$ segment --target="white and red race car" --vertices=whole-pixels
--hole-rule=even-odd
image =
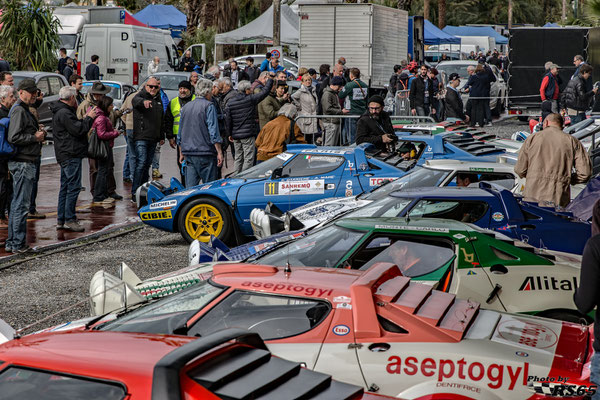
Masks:
[[[366,271],[324,268],[280,267],[252,264],[219,264],[200,282],[172,295],[133,307],[127,312],[101,317],[104,323],[74,323],[57,329],[83,329],[205,336],[222,329],[233,327],[244,328],[259,333],[274,354],[305,364],[308,368],[334,375],[336,379],[363,386],[377,393],[411,399],[540,399],[550,392],[592,394],[596,389],[589,381],[592,334],[589,326],[481,309],[478,302],[458,299],[455,295],[437,290],[403,276],[397,266],[389,263],[376,263]]]

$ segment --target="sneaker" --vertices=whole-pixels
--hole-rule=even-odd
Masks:
[[[493,122],[488,122],[485,126],[489,127],[493,126],[492,123]]]
[[[46,217],[47,216],[36,211],[35,212],[31,213],[33,212],[28,213],[28,219],[45,219]]]
[[[58,222],[56,226],[56,230],[58,231],[59,230],[65,229],[65,227],[64,223]]]
[[[24,245],[24,246],[18,249],[12,249],[11,252],[15,254],[21,254],[26,253],[32,251],[32,248],[26,245]]]
[[[84,227],[77,221],[70,221],[64,224],[64,229],[75,232],[81,232],[85,231]]]
[[[152,172],[152,177],[155,178],[162,178],[163,176],[158,169],[153,169]]]
[[[116,193],[112,193],[109,197],[115,200],[122,200],[123,198],[123,196],[122,196],[115,192]]]

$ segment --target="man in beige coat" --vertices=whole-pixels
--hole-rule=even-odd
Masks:
[[[563,118],[558,114],[549,114],[543,122],[543,130],[528,137],[520,150],[518,160],[515,166],[515,173],[522,178],[526,178],[524,193],[525,200],[534,200],[540,203],[552,203],[557,206],[566,207],[570,201],[570,184],[586,183],[591,175],[592,166],[590,159],[581,143],[570,135],[562,132]]]

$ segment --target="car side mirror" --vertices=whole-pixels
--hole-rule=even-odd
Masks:
[[[271,175],[271,180],[279,179],[279,178],[283,177],[283,167],[278,167],[274,169]]]

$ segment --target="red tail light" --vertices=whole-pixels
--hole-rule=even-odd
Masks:
[[[138,64],[139,63],[135,62],[133,64],[133,85],[138,85],[139,83],[139,71]]]
[[[81,61],[78,61],[77,64],[77,74],[80,75],[81,75]]]

